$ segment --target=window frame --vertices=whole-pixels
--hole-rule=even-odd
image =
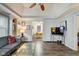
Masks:
[[[8,18],[7,23],[8,24],[7,27],[8,27],[7,30],[7,35],[8,37],[9,36],[10,24],[10,19],[9,14],[8,14],[5,12],[0,12],[0,15],[4,16]],[[5,34],[4,36],[1,37],[3,37],[6,36]]]

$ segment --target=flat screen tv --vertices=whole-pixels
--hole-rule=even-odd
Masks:
[[[59,35],[63,35],[64,31],[64,27],[52,27],[51,30],[51,34]]]

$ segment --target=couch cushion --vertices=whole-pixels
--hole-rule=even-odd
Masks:
[[[8,36],[4,37],[0,37],[0,48],[1,48],[6,45],[8,44],[7,37]]]
[[[18,45],[20,44],[18,43],[12,43],[14,44],[10,44],[3,47],[3,49],[11,49],[17,46]]]
[[[9,49],[0,49],[0,56],[4,55],[9,51],[11,50]]]
[[[14,44],[10,44],[5,46],[0,49],[0,56],[8,54],[10,51],[18,45],[21,43],[12,43]]]
[[[8,43],[11,44],[16,42],[16,38],[13,36],[9,36],[8,39]]]

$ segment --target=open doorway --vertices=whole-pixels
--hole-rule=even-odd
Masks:
[[[43,35],[43,22],[41,21],[33,21],[32,24],[32,28],[33,26],[32,31],[32,37],[33,41],[42,41]]]
[[[77,40],[78,52],[79,50],[79,16],[77,16]]]

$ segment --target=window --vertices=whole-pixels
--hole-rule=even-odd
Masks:
[[[8,36],[8,17],[2,14],[0,14],[0,37]]]

